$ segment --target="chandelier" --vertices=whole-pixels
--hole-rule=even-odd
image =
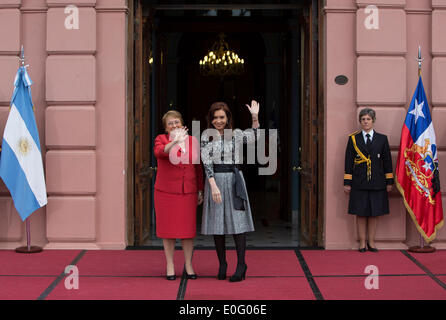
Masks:
[[[237,75],[244,73],[244,59],[240,59],[240,58],[235,52],[230,50],[228,43],[224,40],[225,36],[224,33],[219,33],[219,41],[215,42],[206,56],[199,62],[200,66],[200,70],[203,75],[208,76],[220,76],[222,79],[224,76]]]

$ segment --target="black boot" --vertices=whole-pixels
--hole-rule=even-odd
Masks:
[[[236,247],[237,255],[237,266],[236,271],[234,275],[230,277],[230,282],[237,282],[245,279],[246,272],[247,268],[247,266],[245,262],[246,240],[246,236],[243,232],[242,234],[234,234],[233,236]]]
[[[245,264],[243,265],[237,265],[237,268],[235,274],[230,277],[229,281],[232,282],[238,282],[244,280],[245,280],[246,271],[247,269],[247,265]]]
[[[226,278],[227,263],[226,260],[225,235],[214,235],[214,241],[218,258],[220,266],[219,265],[218,280],[225,280]]]

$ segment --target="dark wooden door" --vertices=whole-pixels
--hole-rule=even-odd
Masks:
[[[150,238],[150,229],[152,206],[152,181],[155,169],[151,165],[152,150],[151,124],[150,114],[152,90],[151,81],[152,67],[154,62],[150,60],[151,56],[151,31],[153,23],[153,14],[149,13],[148,17],[143,18],[141,1],[135,1],[134,16],[134,108],[133,116],[134,140],[134,236],[134,245],[142,245]]]
[[[318,205],[318,118],[318,65],[317,8],[317,1],[313,0],[302,20],[301,38],[302,40],[301,52],[302,58],[301,70],[302,74],[301,85],[301,132],[300,165],[297,169],[301,175],[300,198],[301,202],[300,209],[300,224],[301,246],[316,246],[320,245],[318,239],[319,228]]]

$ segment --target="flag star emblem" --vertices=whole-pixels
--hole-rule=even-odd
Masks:
[[[417,100],[416,98],[415,100],[415,105],[414,109],[410,112],[408,113],[415,116],[415,123],[417,123],[419,117],[425,118],[425,116],[423,112],[424,100],[420,105]]]
[[[401,133],[401,137],[395,176],[398,189],[404,199],[404,204],[412,219],[418,231],[421,235],[427,244],[434,240],[437,234],[437,230],[442,227],[444,223],[442,199],[440,189],[440,177],[438,173],[438,152],[436,144],[436,137],[429,107],[429,101],[424,90],[422,78],[419,75],[417,86],[411,100],[410,106],[407,112]]]
[[[426,171],[431,170],[431,164],[429,162],[425,162],[425,165],[424,163],[423,167]]]

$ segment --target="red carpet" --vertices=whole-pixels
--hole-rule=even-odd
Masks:
[[[248,268],[246,280],[238,283],[229,283],[228,278],[234,273],[236,265],[236,250],[227,250],[227,260],[229,264],[227,273],[228,279],[224,281],[217,281],[218,263],[215,250],[195,250],[193,264],[199,279],[182,281],[181,276],[183,271],[184,257],[182,250],[176,250],[175,259],[177,281],[165,281],[165,259],[163,250],[80,251],[76,250],[48,250],[38,254],[18,254],[13,251],[0,251],[0,299],[30,299],[69,300],[74,299],[93,300],[138,300],[142,299],[169,300],[181,299],[192,300],[312,300],[316,298],[357,300],[368,299],[401,299],[414,300],[437,299],[446,300],[446,251],[440,250],[433,254],[411,254],[410,258],[401,251],[396,250],[362,254],[356,251],[300,250],[299,259],[294,250],[246,250],[246,261]],[[79,272],[79,290],[68,290],[65,286],[66,277],[62,274],[66,267],[74,262]],[[369,265],[377,266],[379,275],[379,290],[368,290],[365,286],[365,268]]]
[[[409,254],[421,263],[426,267],[434,274],[446,274],[446,250],[438,250],[433,253],[413,253],[409,252]]]
[[[67,290],[63,281],[53,290],[47,298],[47,300],[176,300],[178,289],[180,282],[180,277],[175,281],[168,281],[163,278],[157,277],[148,278],[136,277],[79,277],[79,290]]]
[[[246,263],[248,267],[246,280],[238,283],[230,283],[228,279],[235,271],[237,261],[236,250],[227,250],[227,259],[228,263],[227,280],[221,281],[216,280],[219,264],[215,250],[195,250],[193,260],[195,271],[202,277],[208,277],[192,281],[188,281],[185,299],[192,300],[237,300],[241,299],[256,300],[294,300],[298,299],[305,300],[314,299],[314,296],[301,268],[297,258],[296,253],[292,250],[248,250],[246,253]]]
[[[25,254],[17,253],[12,250],[0,250],[0,275],[52,275],[59,276],[65,269],[76,257],[81,252],[78,250],[61,250],[55,251],[47,250],[40,253],[30,254]]]
[[[84,256],[77,265],[80,276],[138,276],[165,276],[166,270],[165,256],[162,250],[129,250],[125,251],[87,251]],[[184,264],[184,256],[182,250],[175,250],[175,260],[176,274],[181,276]]]
[[[32,277],[14,276],[10,277],[0,276],[0,300],[36,300],[41,294],[57,277]]]
[[[411,261],[399,251],[395,251],[381,250],[377,253],[368,252],[362,253],[355,251],[324,251],[326,250],[315,251],[301,250],[302,253],[313,276],[326,275],[365,275],[364,271],[367,266],[372,265],[376,266],[380,274],[392,274],[396,275],[405,274],[424,274],[424,271]]]
[[[305,276],[300,266],[296,255],[293,250],[247,250],[245,260],[248,267],[247,275],[252,276]],[[219,264],[215,250],[195,250],[193,260],[195,271],[202,276],[216,276],[218,272]],[[227,255],[228,269],[227,274],[232,275],[235,271],[237,262],[236,251],[234,250],[227,250]]]
[[[245,281],[234,283],[227,281],[220,281],[213,278],[206,278],[192,281],[188,281],[185,299],[188,300],[313,300],[315,299],[310,287],[305,277],[250,277],[248,276]]]
[[[381,276],[378,281],[379,285],[379,289],[372,289],[368,290],[365,286],[365,277],[315,278],[316,283],[323,295],[324,299],[329,300],[446,300],[446,290],[439,285],[428,276]]]

